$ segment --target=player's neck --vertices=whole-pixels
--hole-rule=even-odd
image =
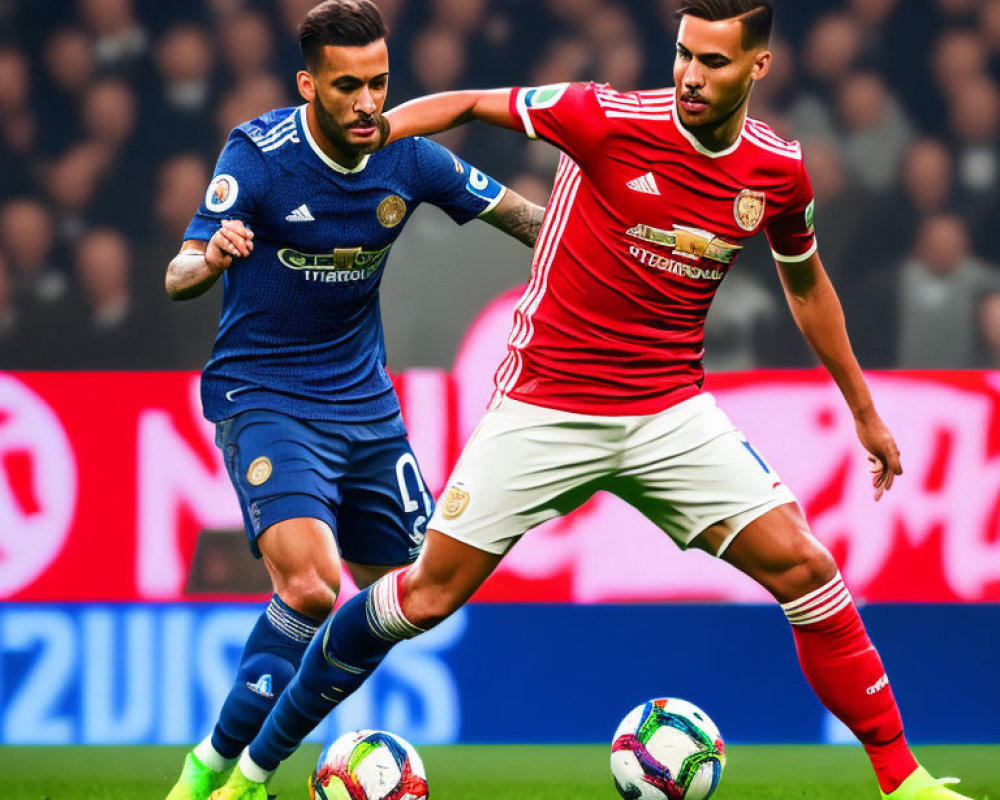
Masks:
[[[363,158],[363,154],[347,154],[333,144],[323,133],[316,119],[314,107],[310,103],[306,108],[306,124],[314,142],[329,158],[345,169],[352,170],[358,166]]]
[[[734,145],[739,138],[743,129],[747,113],[747,106],[744,102],[733,114],[716,126],[694,129],[683,126],[703,147],[712,152],[720,152],[728,149]]]

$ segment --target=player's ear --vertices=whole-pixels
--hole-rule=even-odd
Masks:
[[[760,52],[755,56],[754,63],[751,73],[751,80],[758,81],[766,76],[770,68],[772,55],[770,51],[765,50]]]
[[[316,94],[315,82],[312,75],[306,70],[299,70],[296,76],[296,79],[299,92],[302,97],[307,103],[311,103],[315,100]]]

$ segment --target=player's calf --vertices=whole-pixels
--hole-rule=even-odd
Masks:
[[[300,743],[332,709],[349,696],[365,681],[397,642],[417,635],[423,630],[407,619],[400,604],[399,585],[404,569],[387,574],[347,602],[326,624],[309,645],[299,669],[239,762],[238,772],[252,781],[264,783],[281,762],[297,749]]]

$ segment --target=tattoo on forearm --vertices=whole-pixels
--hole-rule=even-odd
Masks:
[[[524,199],[511,206],[509,210],[500,217],[504,228],[508,233],[531,247],[535,246],[544,218],[545,209]]]

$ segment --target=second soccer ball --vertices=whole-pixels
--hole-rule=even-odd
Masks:
[[[659,698],[647,702],[633,709],[620,723],[612,739],[611,769],[618,792],[626,800],[707,800],[717,788],[725,764],[724,743],[716,725],[706,713],[689,702],[674,698]]]

